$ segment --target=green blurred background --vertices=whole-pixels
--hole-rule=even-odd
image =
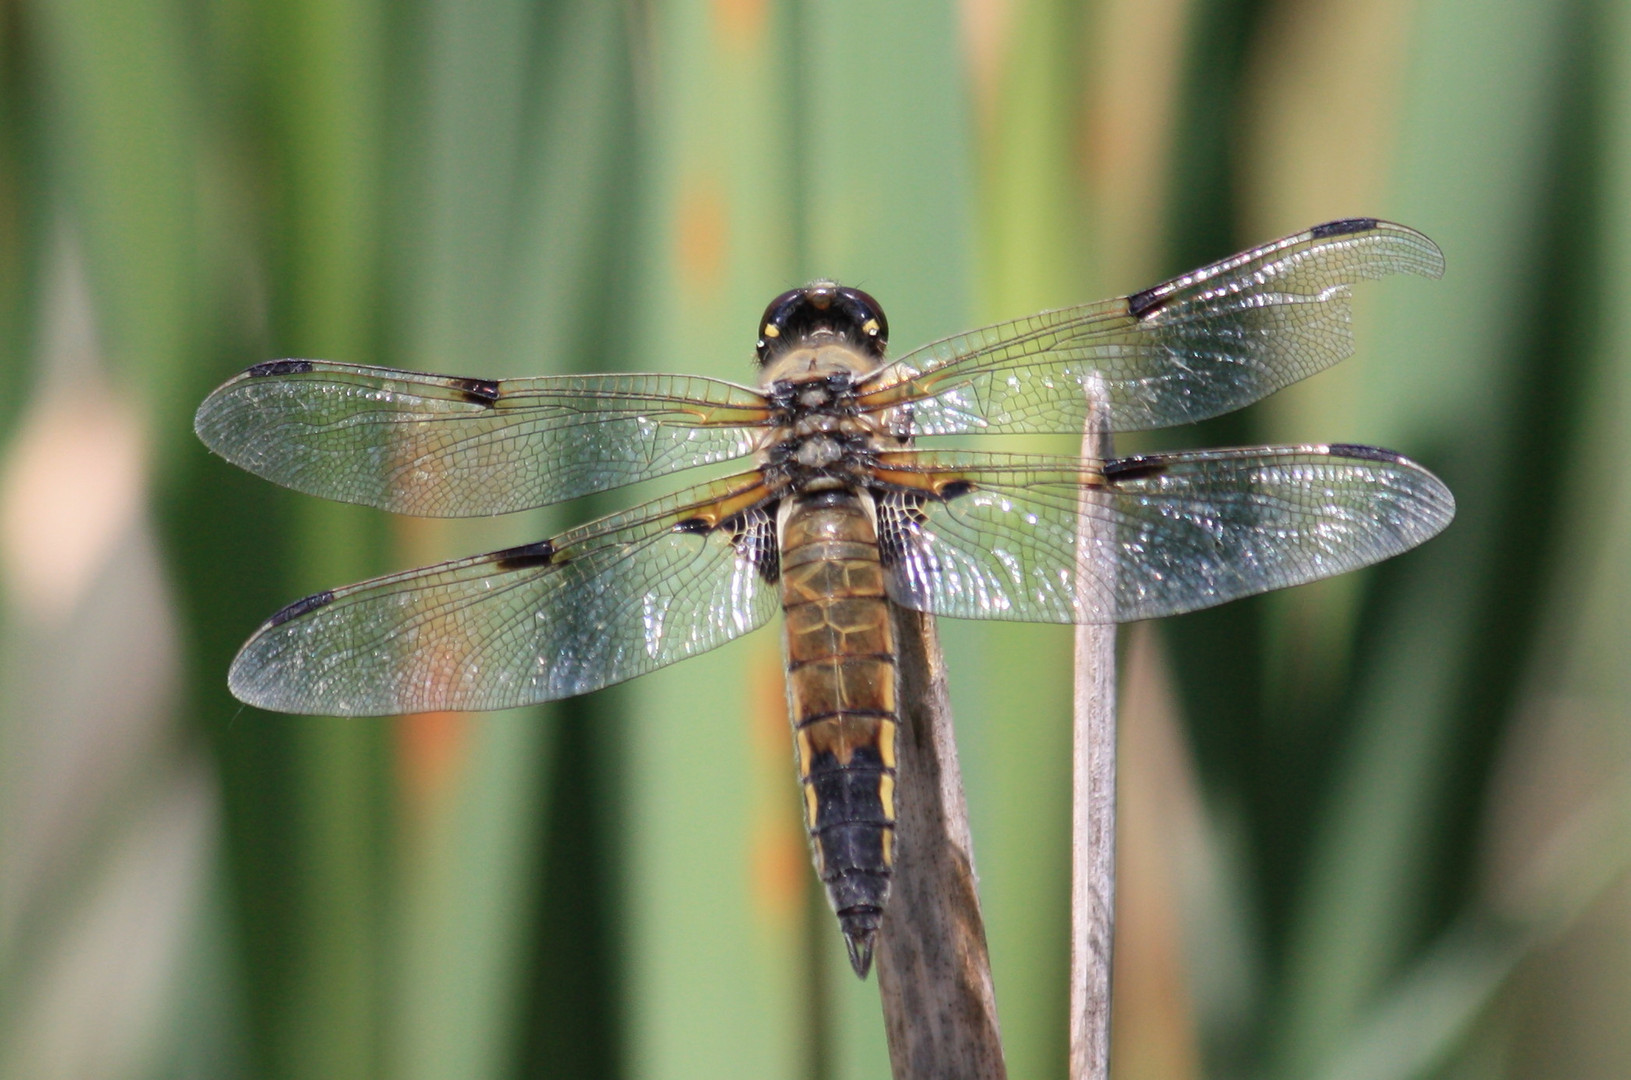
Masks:
[[[244,710],[225,693],[224,666],[258,621],[291,598],[384,570],[531,539],[616,497],[501,522],[423,523],[291,495],[213,459],[191,435],[191,412],[210,387],[254,361],[299,355],[480,376],[619,369],[689,371],[747,381],[755,318],[772,294],[820,274],[863,286],[887,305],[897,350],[981,322],[1120,292],[1330,217],[1381,215],[1424,229],[1447,251],[1449,274],[1360,288],[1355,359],[1242,414],[1128,449],[1281,441],[1367,441],[1405,451],[1451,483],[1461,513],[1443,537],[1375,571],[1125,632],[1115,1066],[1118,1078],[1624,1077],[1631,1074],[1631,169],[1631,10],[1610,0],[966,0],[962,3],[696,0],[0,0],[0,1078],[886,1077],[876,985],[852,979],[802,841],[773,631],[585,700],[528,712],[339,722]],[[943,623],[1010,1073],[1064,1075],[1069,630]]]

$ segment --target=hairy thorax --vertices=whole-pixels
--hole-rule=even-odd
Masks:
[[[877,361],[837,336],[817,335],[806,345],[786,351],[763,369],[759,385],[776,411],[776,422],[767,432],[757,454],[758,465],[772,486],[805,493],[859,484],[876,451],[882,435],[874,419],[862,415],[857,406],[858,385],[879,366]]]

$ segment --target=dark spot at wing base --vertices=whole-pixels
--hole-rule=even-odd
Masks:
[[[492,558],[496,570],[500,572],[511,572],[542,567],[550,565],[556,560],[556,551],[551,541],[545,540],[500,551],[493,554]]]
[[[1392,451],[1380,448],[1355,444],[1329,444],[1327,449],[1331,456],[1357,459],[1392,464],[1399,464],[1404,460],[1400,455]]]
[[[692,517],[678,522],[672,527],[675,532],[697,535],[703,535],[712,531],[714,525],[706,519],[701,517]]]
[[[937,490],[937,494],[944,499],[957,498],[966,495],[974,489],[974,484],[967,480],[954,480],[941,485]]]
[[[1162,475],[1167,469],[1167,464],[1159,459],[1138,456],[1108,461],[1102,469],[1106,480],[1120,481],[1141,479]]]
[[[334,595],[332,590],[324,590],[291,603],[272,615],[267,624],[268,629],[281,625],[328,604],[333,600]]]
[[[464,396],[467,401],[474,404],[491,405],[497,401],[500,395],[498,383],[494,380],[469,378],[453,380],[455,388]]]
[[[1314,226],[1310,231],[1311,238],[1318,239],[1368,231],[1377,227],[1378,220],[1373,218],[1348,218],[1329,222]]]
[[[309,373],[315,368],[310,360],[296,359],[282,359],[255,364],[247,369],[246,374],[251,377],[259,377],[278,376]]]

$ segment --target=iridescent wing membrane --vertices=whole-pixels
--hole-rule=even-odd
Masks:
[[[384,577],[308,597],[272,616],[242,649],[229,672],[229,686],[240,700],[276,711],[344,715],[386,715],[448,709],[498,709],[567,697],[615,683],[707,650],[762,625],[777,607],[774,522],[765,511],[757,472],[710,483],[595,521],[539,543]]]
[[[313,360],[281,360],[253,366],[212,393],[201,406],[194,427],[202,440],[222,456],[257,475],[305,493],[423,517],[466,517],[513,513],[744,455],[769,416],[764,398],[753,390],[714,379],[668,375],[550,376],[499,381],[431,375]]]
[[[1143,456],[1100,462],[1025,455],[913,452],[890,455],[893,476],[911,481],[879,498],[879,528],[891,574],[890,597],[904,606],[940,615],[1068,624],[1131,621],[1183,613],[1265,591],[1313,581],[1387,559],[1442,531],[1454,514],[1453,498],[1437,477],[1397,454],[1358,445],[1238,448]]]
[[[1449,491],[1425,470],[1387,451],[1338,446],[1215,451],[1096,462],[911,449],[885,454],[873,485],[893,598],[934,614],[1068,623],[1136,619],[1185,611],[1363,566],[1413,546],[1442,529],[1454,511]],[[753,471],[612,515],[537,544],[376,579],[293,603],[262,626],[234,661],[229,683],[243,701],[287,712],[362,714],[507,707],[585,693],[714,647],[763,623],[776,606],[775,495]],[[565,376],[489,382],[298,359],[257,365],[218,389],[201,405],[195,427],[208,445],[245,469],[304,492],[418,515],[465,516],[517,511],[752,453],[775,421],[760,393],[725,381],[666,375]],[[896,435],[1081,431],[1089,376],[1097,375],[1116,431],[1184,423],[1238,408],[1348,355],[1348,285],[1397,270],[1437,275],[1443,262],[1433,243],[1410,229],[1369,219],[1332,223],[1225,260],[1130,297],[1041,315],[954,337],[905,355],[866,382],[860,406]]]
[[[1438,278],[1444,269],[1442,253],[1430,239],[1406,227],[1370,218],[1328,223],[1207,266],[1131,296],[1047,312],[944,339],[903,356],[875,377],[862,403],[887,412],[890,430],[907,435],[982,433],[1080,433],[1085,418],[1088,379],[1102,380],[1112,431],[1144,430],[1190,423],[1238,409],[1336,363],[1352,353],[1349,290],[1358,281],[1404,271]]]

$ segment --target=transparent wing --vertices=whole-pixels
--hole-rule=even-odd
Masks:
[[[715,647],[763,624],[777,606],[774,520],[757,473],[722,480],[592,522],[548,541],[393,575],[306,598],[276,614],[245,644],[230,668],[229,687],[240,700],[269,710],[309,714],[384,715],[436,710],[500,709],[562,698],[607,686]]]
[[[431,375],[319,361],[285,360],[256,365],[216,389],[199,407],[194,426],[203,442],[228,460],[271,481],[311,494],[413,515],[446,517],[500,514],[536,507],[748,453],[767,414],[763,397],[743,386],[699,377],[656,375],[555,376],[495,381]]]
[[[1235,410],[1335,363],[1352,353],[1349,294],[1352,283],[1400,271],[1438,277],[1443,271],[1443,255],[1428,237],[1403,226],[1369,218],[1328,223],[1218,262],[1132,296],[1044,313],[951,337],[904,355],[872,381],[862,406],[881,413],[890,432],[906,435],[1036,432],[1080,433],[1084,419],[1087,380],[1096,373],[1105,380],[1112,430],[1127,431],[1185,424]]]
[[[1399,554],[1440,532],[1454,516],[1454,498],[1435,476],[1399,455],[1369,447],[1336,445],[1236,449],[1134,457],[1098,464],[1035,456],[904,452],[892,458],[886,478],[898,485],[878,496],[879,524],[892,599],[906,607],[947,616],[1061,623],[1127,621],[1171,615],[1338,574]],[[1082,583],[1077,589],[1077,551],[1085,538]]]

